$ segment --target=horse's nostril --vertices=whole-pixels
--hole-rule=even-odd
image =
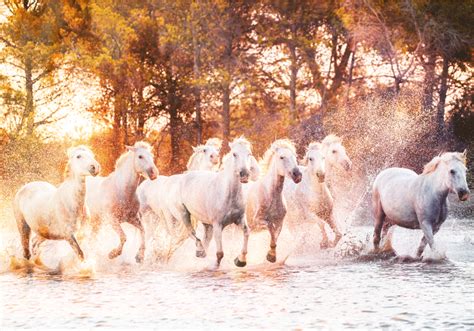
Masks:
[[[240,177],[245,177],[249,176],[249,172],[245,170],[241,170],[239,174],[240,174]]]

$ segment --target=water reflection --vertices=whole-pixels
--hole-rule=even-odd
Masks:
[[[375,259],[371,261],[361,261],[351,257],[341,259],[327,253],[291,257],[283,265],[255,264],[241,270],[226,264],[219,270],[193,259],[195,265],[183,270],[165,266],[149,266],[139,267],[127,265],[91,272],[87,277],[76,274],[51,275],[40,270],[11,272],[0,275],[1,311],[0,327],[40,328],[98,327],[145,328],[264,328],[268,329],[327,328],[331,329],[350,328],[358,329],[371,328],[420,328],[453,329],[474,327],[474,260],[472,246],[457,233],[448,229],[439,233],[447,247],[449,259],[437,264],[418,261],[406,263],[396,259]],[[474,237],[473,229],[469,228],[462,234]],[[402,246],[407,243],[402,240],[397,243]]]

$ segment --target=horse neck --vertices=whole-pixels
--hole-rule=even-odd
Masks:
[[[427,183],[432,186],[433,190],[440,199],[446,199],[449,192],[449,188],[446,184],[445,182],[439,174],[440,169],[437,169],[433,172],[422,176]]]
[[[273,196],[282,194],[284,181],[285,177],[278,174],[276,166],[276,162],[273,160],[268,171],[265,175],[262,181],[266,191],[270,193]]]
[[[67,209],[70,210],[71,206],[75,213],[80,213],[84,207],[85,201],[86,187],[85,176],[77,176],[70,174],[66,179],[59,187],[57,191],[57,195],[62,199],[59,200],[64,201],[69,205]]]
[[[231,200],[235,200],[236,197],[242,197],[242,185],[239,176],[236,175],[233,167],[228,163],[218,174],[219,180],[224,183],[223,187],[225,191],[225,193]]]
[[[303,168],[303,173],[302,180],[300,184],[298,184],[298,187],[307,188],[314,191],[320,191],[325,184],[325,182],[320,183],[318,177],[311,172],[308,167],[304,167],[306,168]]]
[[[115,170],[113,176],[117,185],[121,191],[127,194],[134,194],[137,188],[139,183],[140,175],[135,171],[133,162],[133,158],[129,155],[125,161]]]

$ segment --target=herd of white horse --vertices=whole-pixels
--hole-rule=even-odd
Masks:
[[[110,260],[120,255],[127,238],[121,226],[124,221],[133,224],[141,233],[141,243],[136,258],[137,262],[143,261],[145,252],[145,230],[143,224],[143,215],[151,215],[152,219],[165,221],[169,224],[184,224],[190,237],[196,242],[196,257],[205,257],[210,241],[214,236],[218,266],[223,258],[222,233],[226,225],[234,224],[241,228],[243,235],[241,252],[233,262],[239,267],[245,266],[250,231],[268,230],[270,234],[270,247],[266,259],[275,263],[277,242],[284,222],[293,230],[305,223],[319,224],[322,236],[321,247],[335,246],[342,236],[334,216],[334,199],[328,186],[335,166],[349,171],[352,165],[340,138],[330,134],[319,143],[315,141],[308,146],[303,160],[298,164],[295,146],[287,139],[276,140],[264,154],[259,163],[253,155],[251,143],[241,136],[229,144],[230,151],[220,160],[221,141],[213,137],[204,144],[196,147],[187,165],[189,171],[171,176],[159,176],[150,144],[138,142],[119,157],[112,173],[106,177],[99,177],[100,166],[91,150],[84,146],[71,147],[67,153],[68,159],[64,182],[57,187],[47,182],[32,182],[25,185],[18,191],[14,199],[14,214],[20,234],[24,258],[39,254],[39,245],[46,240],[66,240],[81,260],[85,258],[76,238],[79,228],[89,224],[94,234],[108,220],[120,239],[119,245],[109,253]],[[377,177],[373,185],[373,205],[375,218],[374,249],[379,250],[381,235],[386,236],[391,225],[423,230],[423,237],[416,255],[421,256],[427,243],[436,251],[433,237],[447,217],[446,199],[449,192],[455,192],[463,202],[470,196],[466,178],[466,152],[441,154],[427,164],[420,175],[408,169],[396,168],[385,169]],[[203,241],[196,234],[196,221],[204,225]],[[330,243],[325,228],[325,223],[333,230],[335,239]],[[32,231],[36,234],[30,251],[30,236]]]

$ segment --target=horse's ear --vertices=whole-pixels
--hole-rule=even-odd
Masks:
[[[467,149],[466,149],[462,152],[461,157],[462,159],[465,165],[466,165],[467,161]]]
[[[126,145],[127,146],[125,146],[127,151],[132,151],[133,152],[137,149],[135,147]]]
[[[193,152],[196,152],[197,151],[197,147],[193,146],[192,145]]]

